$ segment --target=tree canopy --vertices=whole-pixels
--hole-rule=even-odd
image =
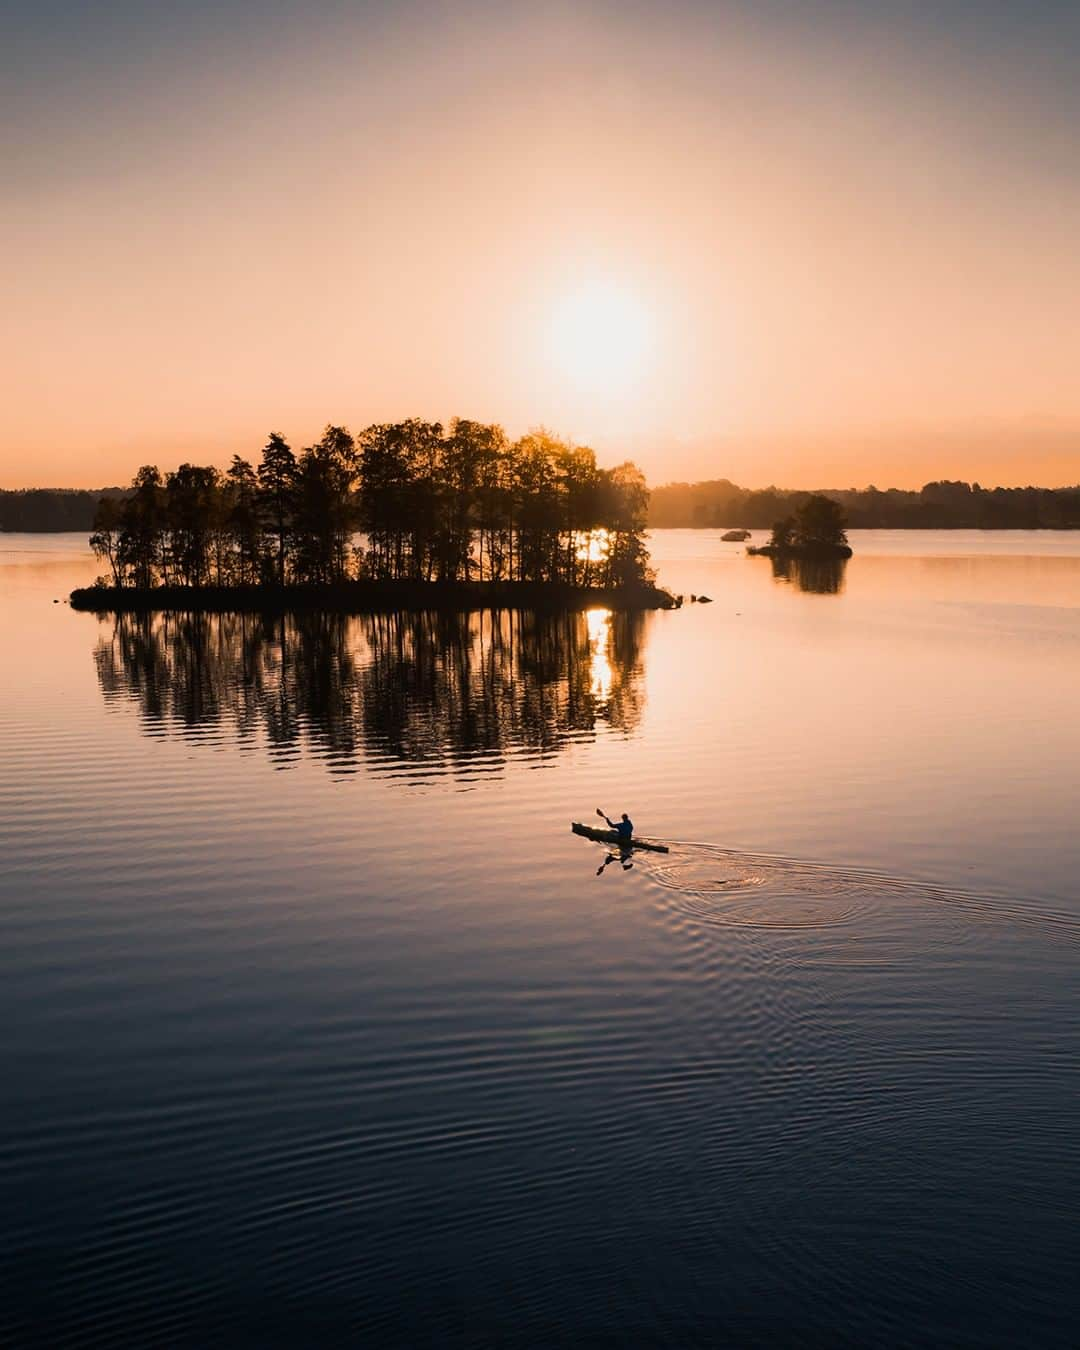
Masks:
[[[791,514],[783,517],[773,525],[769,548],[776,553],[797,552],[809,555],[823,554],[847,546],[846,515],[840,504],[822,494],[812,494]]]

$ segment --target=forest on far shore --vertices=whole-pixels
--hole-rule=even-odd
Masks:
[[[986,488],[960,481],[936,481],[915,490],[889,489],[823,489],[820,493],[844,506],[849,528],[935,529],[952,528],[1012,529],[1080,529],[1080,486],[1056,489],[1034,487]],[[671,483],[651,489],[647,520],[649,528],[771,528],[777,521],[795,513],[812,493],[774,488],[754,491],[720,479],[693,483]],[[0,490],[0,531],[19,532],[91,531],[100,498],[124,498],[132,489],[113,487],[96,490],[52,489]]]
[[[928,483],[918,490],[884,489],[827,489],[816,493],[778,489],[750,490],[722,479],[695,483],[673,483],[652,489],[648,517],[650,528],[772,528],[777,521],[796,514],[813,494],[828,497],[844,508],[848,528],[932,529],[963,528],[990,529],[1080,529],[1080,486],[1057,489],[1032,487],[984,488],[977,483],[944,480]]]
[[[91,529],[99,502],[104,498],[124,497],[127,493],[126,489],[116,487],[93,490],[53,488],[40,488],[9,490],[0,489],[0,532],[87,532]]]

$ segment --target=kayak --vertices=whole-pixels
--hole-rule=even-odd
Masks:
[[[579,822],[571,822],[572,833],[600,842],[616,845],[620,845],[622,841],[617,832],[611,829],[599,828]],[[629,841],[627,846],[637,849],[666,853],[670,851],[667,845],[634,837]]]

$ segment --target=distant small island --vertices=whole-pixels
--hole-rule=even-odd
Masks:
[[[845,512],[838,503],[821,494],[813,494],[791,515],[785,516],[774,524],[768,545],[747,548],[747,554],[754,556],[765,556],[781,560],[830,561],[847,559],[853,555],[847,540]]]
[[[344,426],[327,426],[318,442],[296,455],[280,433],[271,433],[257,466],[235,455],[228,471],[185,463],[165,476],[152,464],[140,469],[126,495],[101,498],[89,543],[110,574],[71,594],[73,607],[93,611],[185,610],[222,611],[465,609],[488,607],[653,609],[674,607],[676,599],[656,586],[644,538],[649,490],[639,469],[629,461],[609,469],[598,467],[593,451],[536,431],[512,443],[499,427],[456,418],[448,427],[415,419],[371,426],[355,438]]]

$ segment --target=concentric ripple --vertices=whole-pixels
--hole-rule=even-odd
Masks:
[[[856,874],[793,859],[743,853],[703,844],[679,845],[672,854],[648,869],[653,880],[678,896],[678,908],[708,923],[762,927],[819,927],[852,921],[866,901],[866,885]]]
[[[780,856],[752,854],[701,843],[675,844],[662,861],[643,856],[650,879],[674,896],[675,909],[708,924],[779,928],[812,928],[852,922],[886,901],[946,905],[983,917],[1050,928],[1067,940],[1080,941],[1080,925],[1071,914],[1050,910],[1037,902],[1006,896],[990,896],[891,875]]]

